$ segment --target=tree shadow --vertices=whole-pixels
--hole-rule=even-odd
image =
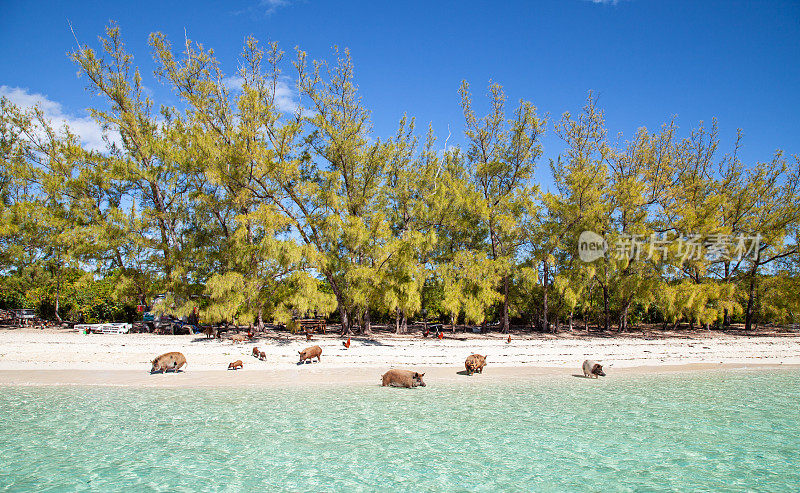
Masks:
[[[462,370],[457,372],[458,375],[471,376],[474,374],[468,372],[467,370]]]
[[[372,339],[360,338],[351,338],[352,341],[355,341],[367,346],[385,346],[387,345],[377,340]]]
[[[591,377],[580,374],[574,374],[570,375],[576,378],[587,379],[593,380],[593,378]]]
[[[199,342],[212,342],[220,339],[212,338],[208,338],[204,336],[200,337],[197,337],[191,340],[192,343]]]

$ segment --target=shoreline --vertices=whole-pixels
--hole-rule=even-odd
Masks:
[[[289,386],[343,384],[376,385],[381,375],[390,368],[405,368],[426,373],[426,381],[459,382],[498,382],[519,379],[581,374],[581,364],[586,358],[601,362],[610,376],[631,374],[742,368],[777,368],[800,367],[800,338],[797,334],[748,336],[713,333],[672,334],[660,337],[638,337],[629,335],[593,336],[566,333],[555,337],[536,334],[514,334],[509,344],[504,334],[448,335],[442,340],[411,335],[370,338],[352,336],[350,348],[343,347],[344,339],[335,334],[316,335],[308,342],[304,335],[262,334],[252,341],[235,343],[229,339],[208,339],[194,335],[170,336],[147,334],[83,334],[72,330],[0,329],[0,385],[109,385],[154,387],[265,386]],[[180,351],[187,357],[187,371],[176,374],[150,375],[151,359],[169,351]],[[464,358],[473,353],[487,355],[487,366],[483,374],[471,378],[457,373],[464,371]],[[322,347],[321,362],[298,365],[298,352],[312,344]],[[243,360],[243,370],[227,371],[228,362]],[[254,347],[265,353],[264,361],[252,357]]]
[[[106,387],[144,389],[212,388],[315,388],[380,386],[380,377],[387,367],[326,368],[287,370],[256,370],[250,371],[202,370],[150,375],[148,371],[120,370],[0,370],[0,387]],[[483,374],[466,375],[461,367],[414,367],[414,371],[425,372],[425,381],[430,386],[455,384],[469,386],[477,385],[542,382],[571,378],[594,381],[583,376],[581,370],[556,367],[501,367],[491,368],[487,366]],[[800,364],[694,364],[679,365],[624,367],[609,369],[606,378],[601,377],[597,381],[610,381],[618,377],[726,371],[768,371],[783,370],[790,371],[800,369]]]

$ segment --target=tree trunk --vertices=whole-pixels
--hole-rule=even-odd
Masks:
[[[342,335],[346,335],[350,333],[350,329],[348,313],[343,301],[336,300],[338,301],[338,309],[340,314],[342,331],[341,330]]]
[[[259,332],[263,332],[264,328],[263,317],[263,307],[259,307],[258,316],[258,330]]]
[[[61,324],[62,320],[59,314],[60,306],[60,296],[61,276],[59,270],[59,274],[57,277],[57,282],[55,302],[55,317],[58,323]]]
[[[549,269],[548,262],[545,260],[543,264],[543,318],[542,317],[543,331],[545,332],[549,332],[548,315],[548,283]]]
[[[504,334],[509,332],[509,277],[507,274],[503,279],[504,300],[503,304],[502,325],[503,328],[502,331]]]
[[[408,333],[408,323],[407,325],[408,319],[405,312],[406,311],[401,310],[401,316],[402,314],[401,323],[401,330],[403,334]]]
[[[755,298],[756,284],[756,274],[758,274],[758,266],[761,261],[761,251],[759,250],[756,254],[756,259],[753,263],[753,267],[750,271],[750,286],[747,293],[747,310],[744,316],[744,330],[750,330],[753,325],[753,311]]]
[[[363,311],[363,316],[362,333],[366,335],[372,335],[371,326],[370,309],[368,305]]]
[[[628,327],[628,314],[630,305],[630,301],[626,301],[625,305],[620,315],[619,332],[625,332]]]
[[[729,326],[731,322],[729,311],[725,307],[723,317],[723,329]],[[730,275],[729,268],[730,270],[730,262],[725,260],[724,265],[724,269],[725,275],[724,282],[728,282]]]
[[[756,275],[758,264],[758,257],[754,264],[750,274],[750,280],[748,292],[748,300],[745,315],[745,330],[750,331],[752,327],[753,317],[756,282]]]
[[[610,318],[609,301],[609,297],[608,288],[605,284],[603,287],[604,318],[604,329],[607,333],[610,329]]]
[[[573,322],[574,308],[570,310],[568,322],[569,324],[569,331],[572,332],[573,328]]]
[[[395,331],[396,335],[401,333],[400,324],[400,311],[399,307],[396,307],[395,319],[395,323],[396,327]]]

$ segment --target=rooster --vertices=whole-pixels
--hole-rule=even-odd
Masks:
[[[351,342],[350,338],[347,338],[349,339],[345,342],[343,342],[343,345],[344,347],[349,349]]]
[[[443,337],[443,332],[438,332],[437,336],[439,340],[443,339],[444,335]]]
[[[311,332],[306,332],[306,337],[307,341],[310,341],[312,339]]]
[[[426,329],[423,335],[426,339],[429,335],[429,331],[430,330]]]
[[[508,343],[506,344],[510,344],[511,342],[511,335],[509,335],[506,342]]]

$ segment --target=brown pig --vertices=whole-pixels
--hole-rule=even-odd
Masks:
[[[179,369],[187,365],[187,361],[184,355],[179,352],[168,352],[157,357],[151,361],[152,366],[151,373],[160,372],[165,373],[169,368],[176,372]]]
[[[260,351],[258,347],[254,347],[252,350],[252,356],[258,358],[259,358],[260,354]]]
[[[389,386],[411,388],[419,386],[426,386],[422,379],[425,373],[420,373],[407,370],[393,369],[382,375],[382,386]]]
[[[479,354],[472,354],[466,358],[465,365],[466,370],[469,375],[471,375],[475,372],[481,373],[486,364],[486,357]]]
[[[231,369],[235,370],[239,369],[243,367],[243,363],[241,360],[237,360],[237,361],[230,363],[228,367],[229,371]]]
[[[319,363],[321,361],[320,357],[322,352],[322,350],[320,346],[315,345],[307,348],[299,352],[300,358],[299,363],[303,363],[306,360],[311,360],[316,357]]]

